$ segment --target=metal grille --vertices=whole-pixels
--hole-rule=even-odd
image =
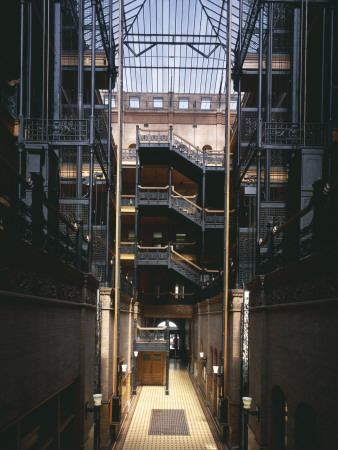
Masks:
[[[81,203],[77,203],[74,199],[70,199],[68,204],[67,202],[60,203],[60,213],[64,215],[69,221],[73,223],[76,222],[79,217],[83,220],[83,223],[85,231],[87,230],[88,220],[88,204]]]
[[[240,283],[244,285],[254,277],[255,273],[255,234],[256,230],[252,228],[240,228],[240,253],[239,258],[241,262],[239,266],[239,273]]]
[[[261,217],[261,230],[260,237],[264,239],[267,234],[267,226],[269,222],[274,226],[280,227],[285,221],[286,213],[286,206],[284,202],[262,202]],[[275,243],[280,243],[283,237],[283,233],[279,233],[275,239]]]
[[[174,409],[170,410],[158,409],[152,409],[149,429],[148,431],[148,435],[161,435],[188,436],[190,435],[189,428],[187,423],[185,410]]]

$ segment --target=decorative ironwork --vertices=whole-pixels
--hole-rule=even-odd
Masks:
[[[248,387],[249,383],[249,291],[244,289],[243,298],[241,320],[241,376],[242,390],[243,394],[247,392]]]
[[[126,150],[122,150],[122,159],[125,160],[131,160],[135,161],[136,159],[136,150],[134,149],[124,149]]]
[[[205,221],[206,225],[211,225],[211,224],[215,225],[219,224],[223,225],[224,223],[224,211],[220,211],[216,210],[215,211],[207,209],[205,211]]]
[[[169,188],[167,185],[166,187],[148,188],[139,187],[139,201],[140,203],[145,201],[149,203],[152,202],[168,202],[169,198]]]
[[[190,143],[190,142],[174,133],[173,134],[173,148],[174,150],[178,150],[181,155],[192,161],[196,164],[200,166],[203,166],[203,151],[197,147]]]
[[[88,141],[89,137],[89,121],[85,119],[69,119],[53,120],[31,119],[26,119],[25,128],[25,140],[28,141],[41,142],[45,141],[68,142],[79,142]]]
[[[220,166],[224,167],[224,150],[223,152],[221,151],[218,152],[214,151],[209,151],[207,150],[206,149],[204,159],[205,157],[205,163],[206,167],[211,166]]]
[[[140,329],[138,327],[137,332],[137,340],[140,341],[140,340],[145,341],[151,342],[152,341],[165,341],[166,339],[166,330]]]
[[[140,129],[139,132],[138,137],[139,141],[143,143],[154,144],[165,143],[169,144],[169,134],[168,130],[162,131],[153,131],[149,130],[149,131]]]
[[[143,247],[137,246],[137,256],[138,262],[146,261],[149,262],[155,262],[162,261],[167,262],[169,258],[169,248],[168,246],[164,247]]]
[[[177,210],[182,214],[186,216],[190,219],[200,224],[202,223],[203,216],[202,215],[202,209],[193,203],[184,198],[183,196],[177,195],[172,194],[171,198],[172,200],[172,207]]]
[[[131,242],[132,243],[122,242],[121,241],[120,251],[121,253],[126,254],[135,254],[135,243]]]
[[[274,122],[270,123],[263,123],[263,145],[284,146],[293,147],[325,145],[326,136],[325,135],[325,129],[324,125],[320,123],[306,124],[302,125],[298,123],[278,123]]]

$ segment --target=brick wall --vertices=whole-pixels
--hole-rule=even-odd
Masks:
[[[322,254],[318,254],[265,277],[263,286],[252,285],[250,299],[250,395],[253,399],[253,410],[258,404],[261,408],[261,420],[259,424],[253,416],[249,419],[259,444],[272,449],[271,395],[274,386],[278,386],[282,391],[287,402],[287,448],[294,448],[296,408],[304,402],[315,411],[317,424],[316,428],[317,440],[314,444],[314,448],[332,449],[337,447],[338,435],[334,421],[338,394],[336,386],[336,372],[338,365],[338,356],[337,352],[338,332],[337,326],[338,316],[337,273],[335,261],[336,248]]]
[[[91,401],[94,388],[94,371],[96,296],[97,280],[81,273],[46,254],[25,244],[12,240],[2,232],[0,264],[1,268],[0,285],[0,322],[1,364],[0,369],[1,399],[0,429],[17,420],[69,384],[78,378],[80,387],[79,397],[74,410],[76,416],[80,442],[86,442],[93,418],[84,419],[84,405],[87,400]]]

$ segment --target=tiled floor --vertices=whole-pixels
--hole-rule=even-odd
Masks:
[[[223,447],[217,446],[210,429],[205,415],[202,409],[187,371],[181,367],[179,361],[175,360],[170,363],[169,386],[169,395],[165,395],[165,387],[149,386],[144,386],[141,391],[128,431],[122,442],[115,447],[127,450],[199,450],[216,450]],[[152,409],[184,410],[190,435],[148,435]]]

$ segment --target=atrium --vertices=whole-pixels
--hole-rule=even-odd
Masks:
[[[0,450],[216,449],[236,450],[338,450],[338,434],[336,424],[338,349],[338,230],[338,2],[329,0],[4,0],[0,26],[3,61],[0,70],[0,301],[1,341]]]

